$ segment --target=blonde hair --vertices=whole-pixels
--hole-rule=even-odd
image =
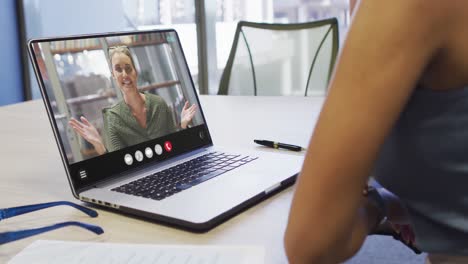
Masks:
[[[129,49],[127,46],[121,45],[122,46],[117,46],[109,47],[108,52],[108,54],[111,66],[112,66],[112,62],[113,56],[117,53],[121,53],[129,57],[132,64],[132,67],[136,70],[135,64],[133,58]]]

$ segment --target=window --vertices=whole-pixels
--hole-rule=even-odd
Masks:
[[[260,0],[256,1],[242,0],[217,0],[216,3],[216,42],[218,70],[216,76],[218,83],[227,61],[238,21],[243,20],[255,22],[278,23],[298,23],[334,17],[338,18],[340,25],[340,34],[343,35],[347,28],[349,23],[349,0]],[[212,93],[216,93],[217,87],[211,90]]]
[[[132,30],[143,30],[159,28],[175,28],[179,34],[187,61],[195,84],[198,89],[199,75],[199,61],[206,63],[212,59],[198,58],[199,50],[198,46],[197,21],[204,20],[208,24],[206,28],[214,28],[210,33],[216,37],[216,48],[208,49],[206,56],[212,58],[216,62],[215,72],[208,72],[210,83],[208,93],[217,93],[219,80],[229,54],[237,22],[243,20],[260,22],[291,23],[303,22],[331,17],[338,17],[341,27],[339,32],[344,33],[349,23],[348,0],[197,0],[89,0],[73,1],[51,0],[23,0],[26,34],[27,38],[46,37],[66,35],[83,34]],[[200,12],[208,16],[214,16],[215,20],[210,20],[203,16],[197,20],[195,14],[195,9],[199,6],[196,1],[204,1],[206,10],[214,10],[215,14]],[[40,95],[36,80],[31,67],[29,67],[32,98],[39,98]],[[67,66],[69,61],[69,55],[59,57]],[[76,62],[77,57],[71,62]]]
[[[195,19],[195,0],[101,0],[97,1],[91,0],[72,1],[52,0],[23,0],[23,4],[25,16],[26,34],[27,38],[48,37],[56,36],[134,30],[141,30],[157,28],[174,28],[178,31],[195,84],[197,86],[198,72],[197,37]],[[73,68],[76,63],[85,63],[84,58],[76,57],[72,54],[67,53],[56,57],[57,63],[64,65],[64,73],[68,67]],[[33,73],[32,67],[30,67],[30,78],[32,98],[40,98],[39,91],[36,78]]]

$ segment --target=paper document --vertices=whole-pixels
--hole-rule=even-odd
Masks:
[[[10,264],[28,264],[33,263],[37,264],[44,263],[51,264],[55,263],[80,264],[90,263],[111,264],[144,264],[148,263],[155,264],[231,264],[259,264],[264,263],[264,259],[265,251],[263,247],[251,246],[213,246],[169,245],[131,244],[80,242],[38,240],[27,247],[9,261]]]

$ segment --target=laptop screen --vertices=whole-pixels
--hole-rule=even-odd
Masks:
[[[75,189],[85,187],[122,172],[138,168],[143,165],[153,164],[198,148],[211,145],[212,143],[199,103],[195,88],[176,32],[172,30],[137,32],[34,40],[30,42],[30,53],[46,106],[63,159],[68,169],[70,179]]]

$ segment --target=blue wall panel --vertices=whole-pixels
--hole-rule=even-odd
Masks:
[[[0,105],[10,104],[23,101],[23,91],[22,74],[21,61],[16,13],[15,0],[1,0],[0,3]]]

